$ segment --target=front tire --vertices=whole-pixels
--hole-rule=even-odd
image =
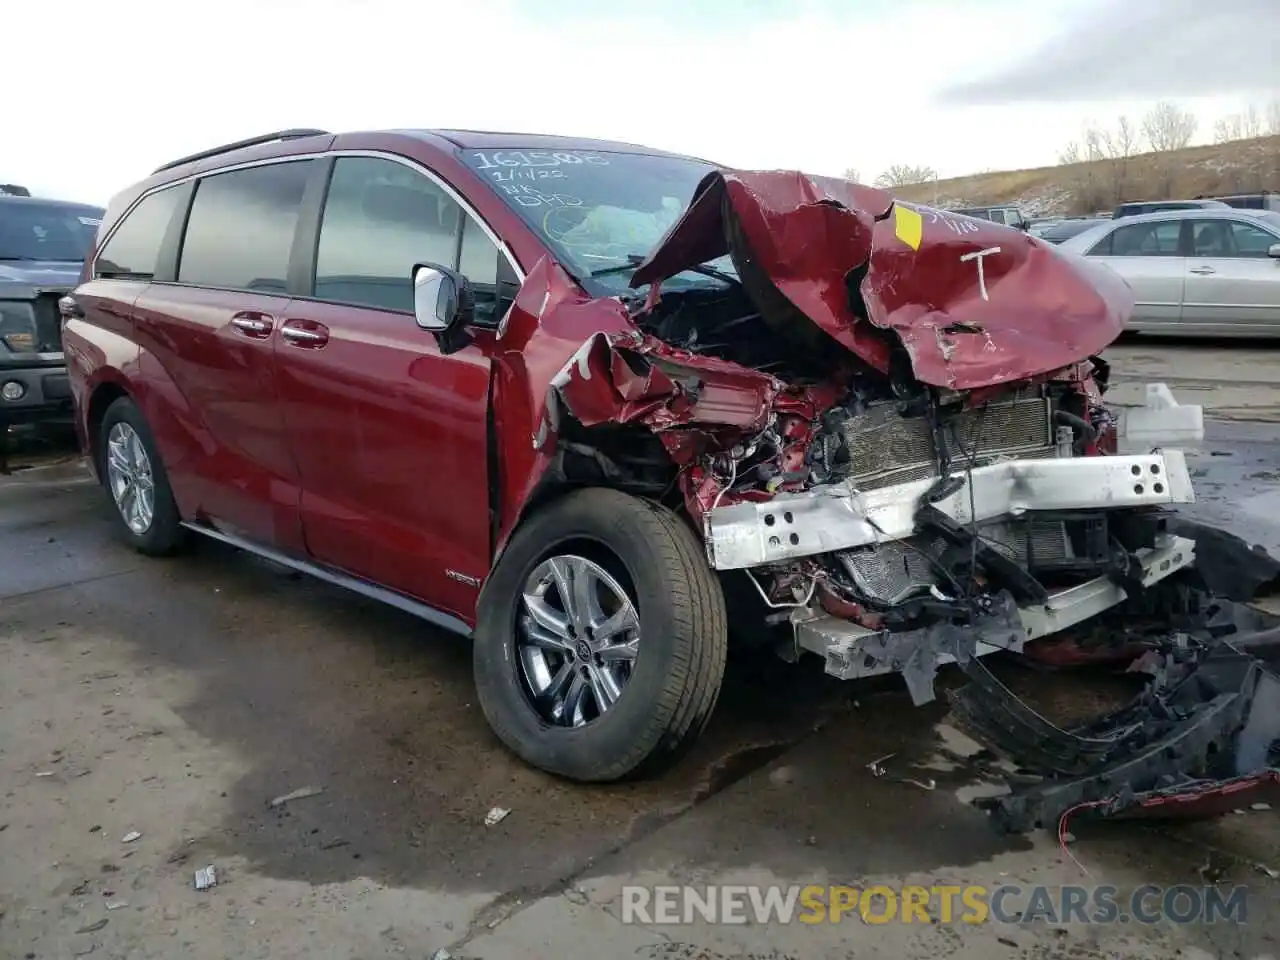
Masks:
[[[165,469],[151,431],[137,406],[127,397],[120,397],[109,406],[104,415],[98,434],[98,461],[103,484],[112,499],[118,528],[125,540],[136,550],[146,555],[159,556],[172,554],[184,540],[180,515],[173,497]]]
[[[672,511],[614,490],[593,487],[571,493],[530,518],[518,531],[483,589],[475,632],[474,669],[480,705],[494,732],[507,747],[531,765],[574,781],[603,782],[653,775],[675,763],[702,732],[715,706],[723,677],[727,648],[726,610],[722,590],[692,530]]]

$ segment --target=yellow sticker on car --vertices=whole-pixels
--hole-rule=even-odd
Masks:
[[[895,204],[895,235],[914,250],[919,250],[922,238],[923,220],[920,213],[901,204]]]

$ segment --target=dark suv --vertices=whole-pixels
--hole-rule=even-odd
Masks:
[[[1195,544],[1169,534],[1147,508],[1192,498],[1186,462],[1169,441],[1200,414],[1167,399],[1119,419],[1101,407],[1106,365],[1092,358],[1122,331],[1133,297],[1118,275],[1003,226],[897,201],[884,191],[798,172],[733,170],[636,145],[535,135],[411,130],[340,134],[305,129],[267,135],[172,162],[112,200],[82,282],[62,306],[78,429],[129,543],[150,554],[173,552],[190,532],[221,540],[473,636],[478,701],[499,738],[530,763],[571,778],[612,781],[671,763],[706,724],[718,696],[730,638],[819,655],[828,673],[846,679],[901,671],[916,702],[929,701],[938,664],[1050,637],[1191,564]]]
[[[100,207],[24,196],[0,194],[0,443],[5,426],[12,424],[70,421],[72,407],[61,342],[58,300],[78,283],[84,257],[91,246],[105,211]]]

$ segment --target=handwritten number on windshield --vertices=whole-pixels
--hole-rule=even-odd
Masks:
[[[474,152],[473,156],[477,159],[477,169],[490,170],[505,168],[539,168],[586,165],[604,166],[609,164],[608,159],[598,154],[579,151],[564,151],[560,152],[521,150],[520,151]]]
[[[503,184],[501,188],[512,200],[522,206],[531,207],[547,206],[560,207],[578,207],[583,205],[583,200],[579,197],[566,194],[544,192],[529,184]]]

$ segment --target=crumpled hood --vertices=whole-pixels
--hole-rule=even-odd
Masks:
[[[895,339],[905,347],[917,380],[942,388],[971,389],[1016,381],[1055,371],[1099,352],[1119,336],[1134,304],[1126,281],[1104,267],[1069,254],[1016,229],[896,200],[889,193],[842,180],[798,173],[717,170],[702,179],[691,205],[632,276],[632,287],[659,282],[689,267],[730,253],[749,295],[766,318],[778,323],[802,322],[805,317],[875,368],[887,373]]]

